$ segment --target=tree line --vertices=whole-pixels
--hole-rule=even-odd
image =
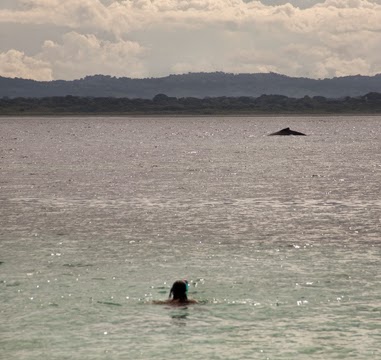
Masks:
[[[26,98],[21,97],[15,98],[0,98],[0,115],[94,115],[98,114],[111,115],[148,115],[152,114],[161,115],[204,115],[245,114],[249,115],[274,114],[357,114],[361,113],[370,114],[381,113],[381,94],[372,92],[360,97],[346,97],[338,99],[332,99],[321,96],[294,98],[281,95],[264,95],[257,97],[248,97],[244,96],[236,97],[207,97],[203,98],[187,97],[178,98],[160,94],[150,99],[135,98],[91,97],[66,96],[60,97]]]

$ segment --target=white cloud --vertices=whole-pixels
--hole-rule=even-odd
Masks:
[[[300,8],[289,3],[276,6],[265,5],[259,1],[226,0],[69,0],[23,0],[16,9],[0,9],[0,23],[14,22],[26,27],[40,25],[66,29],[61,39],[52,41],[47,33],[46,41],[42,47],[26,57],[49,65],[54,78],[77,78],[92,73],[101,73],[119,76],[159,76],[174,72],[201,71],[215,71],[250,72],[273,71],[295,76],[307,76],[320,77],[362,73],[371,74],[381,72],[381,60],[378,55],[381,49],[381,6],[378,1],[354,0],[343,0],[309,1],[313,6]],[[302,3],[294,0],[294,4]]]
[[[144,70],[141,64],[141,57],[145,50],[138,44],[133,42],[120,40],[119,42],[101,41],[94,35],[83,35],[75,32],[71,32],[64,35],[61,44],[55,43],[51,41],[46,41],[43,46],[42,52],[37,57],[50,63],[54,72],[54,78],[68,78],[72,77],[77,78],[87,75],[98,74],[106,74],[116,76],[122,76],[139,77],[144,75]]]
[[[110,30],[112,22],[108,9],[98,0],[43,0],[14,0],[20,4],[16,10],[5,9],[0,11],[0,22],[13,22],[23,24],[50,24],[53,26],[71,27],[73,29],[97,29]]]
[[[0,54],[0,75],[7,77],[16,77],[39,80],[52,80],[52,71],[49,63],[27,56],[22,52],[14,50],[10,50]]]
[[[357,58],[349,60],[347,60],[337,57],[330,57],[325,59],[322,63],[317,63],[315,66],[315,76],[322,78],[331,77],[336,77],[352,75],[365,74],[369,73],[369,66],[365,60],[361,58]]]
[[[67,79],[80,78],[86,75],[101,74],[106,74],[119,77],[124,76],[137,77],[141,77],[145,75],[143,64],[141,57],[144,53],[144,49],[138,44],[133,42],[121,40],[117,42],[104,41],[100,40],[94,35],[83,35],[75,32],[71,32],[63,35],[61,44],[49,40],[45,41],[40,52],[33,57],[27,56],[22,52],[15,50],[11,50],[0,54],[0,75],[8,77],[20,77],[38,80]]]

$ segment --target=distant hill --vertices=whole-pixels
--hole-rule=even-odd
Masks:
[[[185,97],[194,97],[199,98],[224,96],[233,97],[245,96],[256,97],[263,95],[282,95],[290,97],[299,98],[306,96],[323,96],[327,98],[339,98],[347,96],[361,96],[371,92],[381,92],[381,74],[373,76],[351,76],[318,80],[306,78],[297,78],[273,73],[247,74],[231,74],[219,72],[213,73],[192,73],[181,75],[172,75],[160,78],[133,79],[124,77],[120,78],[102,75],[88,76],[82,79],[70,81],[59,80],[46,82],[15,78],[15,79],[0,77],[0,98],[7,97],[11,98],[20,97],[38,97],[65,96],[69,95],[84,97],[120,97],[151,99],[159,93],[178,98]]]

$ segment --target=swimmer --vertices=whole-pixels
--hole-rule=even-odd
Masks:
[[[179,280],[174,282],[171,288],[169,295],[169,299],[165,301],[156,301],[153,303],[158,304],[162,304],[181,305],[194,304],[198,303],[196,300],[192,299],[188,299],[187,295],[188,287],[189,289],[189,284],[187,280]]]

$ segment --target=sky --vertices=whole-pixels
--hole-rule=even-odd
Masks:
[[[101,74],[119,77],[146,78],[193,72],[263,73],[274,72],[290,76],[316,78],[328,78],[351,75],[373,75],[381,73],[381,0],[146,0],[0,0],[0,76],[25,78],[45,81],[78,79],[90,75]]]

